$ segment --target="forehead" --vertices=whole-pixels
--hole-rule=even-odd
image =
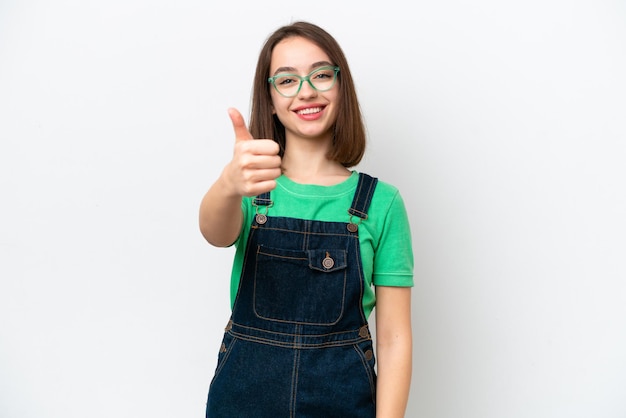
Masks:
[[[274,48],[271,55],[270,72],[274,72],[278,67],[290,67],[299,70],[306,71],[310,70],[313,64],[321,62],[330,62],[329,56],[315,43],[307,39],[300,37],[290,37],[279,42]]]

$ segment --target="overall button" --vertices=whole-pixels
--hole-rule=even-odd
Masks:
[[[369,331],[367,325],[363,326],[362,326],[359,331],[359,336],[363,338],[369,338]]]
[[[373,352],[372,350],[368,350],[364,353],[365,355],[365,359],[368,361],[372,360],[373,356]]]
[[[330,269],[334,266],[335,262],[334,261],[330,256],[328,252],[326,256],[322,261],[322,266],[326,269]]]

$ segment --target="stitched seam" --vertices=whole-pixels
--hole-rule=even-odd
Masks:
[[[305,343],[301,342],[297,343],[293,340],[283,342],[261,337],[242,334],[231,332],[234,336],[235,335],[238,339],[268,345],[289,348],[309,349],[328,348],[349,345],[370,340],[370,338],[356,337],[350,339],[338,341],[317,343]]]
[[[297,335],[293,333],[289,333],[276,331],[272,331],[261,328],[253,327],[236,323],[233,323],[233,326],[240,328],[262,332],[271,334],[291,337]],[[304,338],[313,337],[315,338],[320,337],[327,337],[337,335],[343,335],[353,333],[358,334],[360,328],[356,329],[350,330],[326,333],[320,334],[306,334]],[[240,335],[246,335],[245,333]]]
[[[371,369],[366,359],[364,354],[361,349],[358,345],[354,345],[353,347],[359,357],[364,368],[364,370],[367,376],[370,388],[370,392],[373,400],[375,402],[376,395],[375,394],[375,386],[373,374]]]

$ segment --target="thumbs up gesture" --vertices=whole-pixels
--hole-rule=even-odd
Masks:
[[[232,122],[235,135],[234,151],[232,160],[227,164],[222,175],[231,187],[234,194],[241,196],[254,196],[274,189],[276,185],[276,180],[281,174],[281,159],[279,155],[279,145],[271,139],[254,139],[250,133],[241,114],[238,110],[232,108],[227,111]]]

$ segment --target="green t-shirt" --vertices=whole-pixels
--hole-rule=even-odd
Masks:
[[[368,211],[368,218],[359,225],[359,238],[365,283],[363,307],[367,318],[375,306],[375,294],[373,286],[413,287],[413,270],[414,264],[410,228],[404,203],[397,188],[379,180]],[[323,221],[350,222],[349,211],[358,181],[358,172],[354,171],[350,177],[337,185],[329,186],[298,184],[283,175],[277,179],[277,187],[271,191],[272,206],[268,210],[267,215]],[[234,244],[236,249],[231,278],[231,307],[234,302],[239,285],[247,240],[252,219],[256,213],[256,208],[252,206],[252,198],[243,198],[242,205],[244,219],[243,228],[238,239]],[[265,213],[265,208],[259,208],[260,213]],[[354,217],[354,222],[358,223],[359,218]]]

